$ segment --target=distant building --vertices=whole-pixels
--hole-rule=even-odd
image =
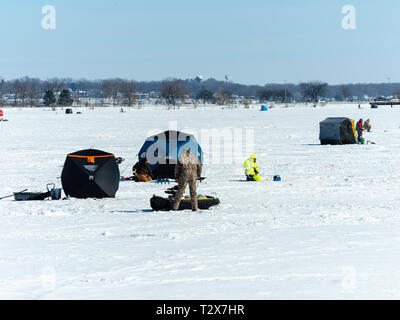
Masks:
[[[197,76],[193,79],[197,82],[199,82],[203,81],[204,77],[200,75]]]

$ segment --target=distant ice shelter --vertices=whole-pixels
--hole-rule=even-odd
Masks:
[[[321,145],[331,144],[332,145],[356,144],[356,133],[354,124],[354,120],[344,117],[329,117],[320,123],[320,134],[319,138],[321,142]]]

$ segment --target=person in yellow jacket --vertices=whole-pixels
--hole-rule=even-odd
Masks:
[[[259,174],[259,171],[258,166],[256,162],[256,156],[257,155],[253,154],[244,162],[244,171],[247,178],[247,181],[261,181],[262,179]]]

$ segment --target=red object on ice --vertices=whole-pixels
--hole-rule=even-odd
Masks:
[[[4,111],[0,110],[0,117],[3,117],[3,112]]]

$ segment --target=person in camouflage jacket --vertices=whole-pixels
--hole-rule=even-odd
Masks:
[[[178,189],[173,202],[172,210],[178,210],[181,199],[185,191],[187,184],[189,184],[190,195],[191,199],[192,207],[193,212],[198,210],[198,206],[196,186],[197,181],[201,176],[202,166],[197,157],[190,152],[190,150],[185,149],[179,157],[177,164],[175,168],[175,177],[178,181]]]

